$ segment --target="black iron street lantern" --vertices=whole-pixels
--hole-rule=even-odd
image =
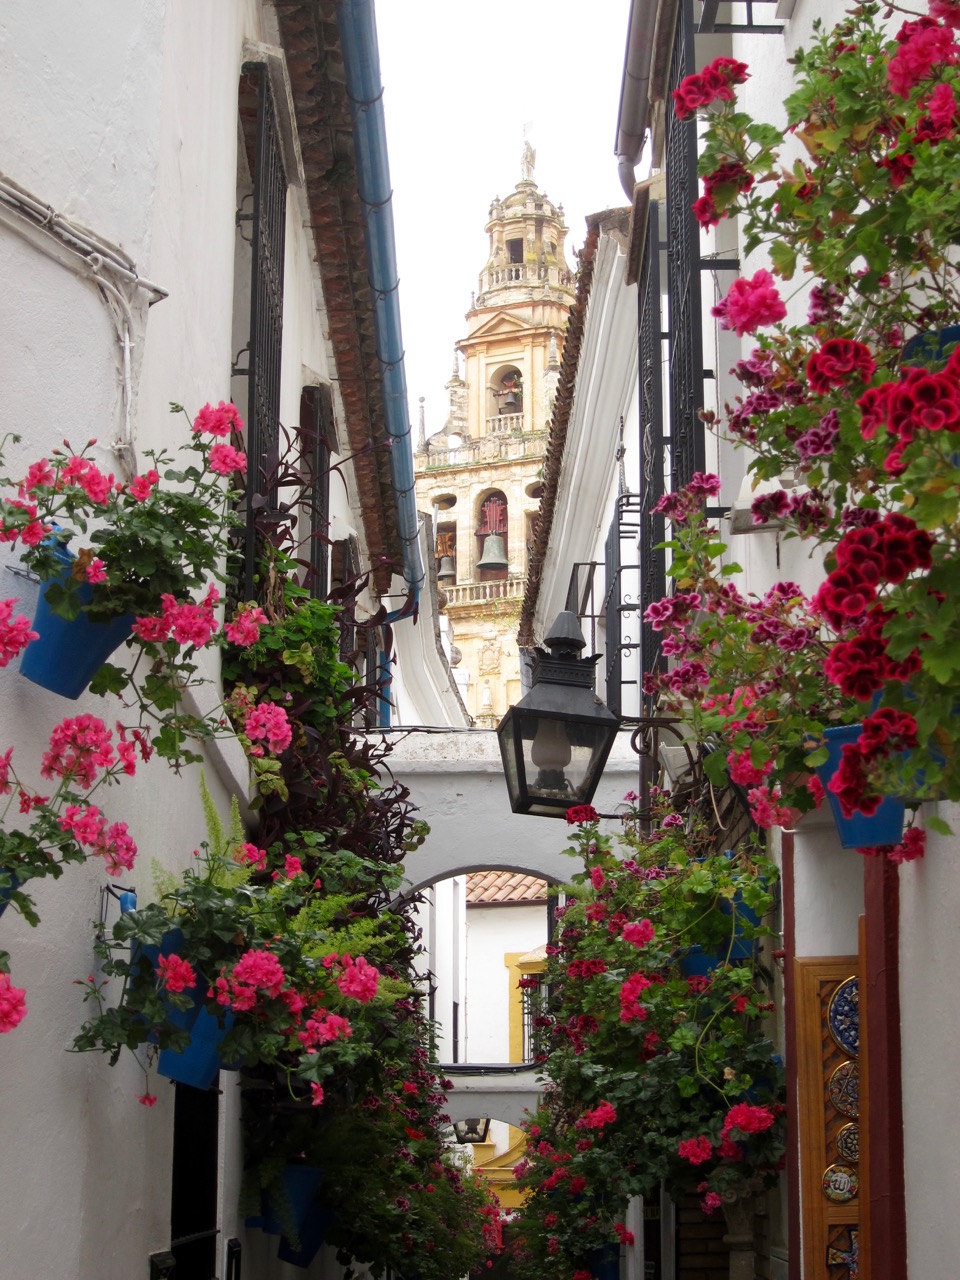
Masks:
[[[585,659],[578,655],[586,645],[575,613],[566,610],[558,615],[545,641],[551,653],[538,649],[533,671],[533,688],[503,717],[497,731],[512,810],[517,813],[562,817],[570,807],[591,802],[620,724],[594,692],[594,670],[599,654]]]
[[[462,1145],[482,1143],[486,1142],[490,1127],[491,1119],[485,1116],[473,1118],[463,1119],[454,1122],[453,1127],[457,1143]]]

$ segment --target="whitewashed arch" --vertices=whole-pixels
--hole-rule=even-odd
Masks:
[[[569,830],[562,820],[511,813],[495,732],[491,730],[447,730],[435,732],[400,730],[389,763],[395,777],[410,787],[412,798],[431,830],[423,845],[404,860],[409,889],[419,890],[446,878],[479,870],[504,870],[536,876],[550,882],[563,883],[583,867],[561,851],[569,844]],[[637,788],[638,758],[629,748],[629,733],[622,733],[609,759],[594,803],[600,812],[611,814],[621,807],[624,793]]]

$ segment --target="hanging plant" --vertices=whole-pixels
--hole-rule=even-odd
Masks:
[[[776,870],[757,848],[720,852],[698,819],[672,811],[667,794],[654,792],[653,831],[645,835],[635,810],[629,811],[620,837],[602,834],[595,814],[572,809],[569,820],[578,824],[568,853],[583,859],[584,871],[573,877],[544,980],[550,994],[538,1022],[548,1046],[540,1063],[548,1082],[541,1106],[526,1127],[528,1149],[517,1174],[529,1194],[521,1213],[517,1250],[521,1275],[591,1276],[594,1256],[611,1242],[632,1242],[623,1219],[629,1197],[655,1195],[662,1181],[674,1195],[699,1191],[705,1212],[775,1182],[784,1148],[783,1076],[764,1021],[774,1008],[759,949],[777,881]],[[686,963],[696,951],[710,958],[701,973],[691,973]]]

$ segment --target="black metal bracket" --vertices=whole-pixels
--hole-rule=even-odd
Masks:
[[[170,1280],[175,1274],[177,1264],[174,1255],[167,1251],[149,1255],[149,1280]]]
[[[236,1238],[232,1238],[226,1242],[226,1269],[225,1280],[242,1280],[241,1274],[242,1258],[242,1246],[240,1240]]]

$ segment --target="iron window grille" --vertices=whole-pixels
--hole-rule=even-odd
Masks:
[[[334,443],[332,397],[328,386],[305,387],[301,393],[300,438],[302,464],[310,477],[308,517],[310,530],[309,559],[310,571],[308,587],[314,599],[326,599],[329,589],[330,470]]]
[[[247,435],[248,477],[243,579],[245,599],[253,598],[258,553],[255,514],[258,507],[276,507],[276,477],[278,466],[286,202],[287,184],[275,104],[267,66],[262,63],[244,63],[242,70],[242,98],[253,95],[256,114],[240,111],[253,181],[251,232],[251,307],[247,365],[248,387],[248,412]]]
[[[546,1006],[547,987],[539,975],[531,975],[539,978],[535,987],[521,989],[522,1005],[522,1062],[527,1063],[534,1063],[545,1057],[548,1049],[547,1037],[543,1027],[537,1025],[537,1020],[544,1014]]]
[[[702,311],[699,230],[690,208],[698,193],[696,128],[678,120],[672,111],[666,112],[665,154],[667,243],[667,290],[669,301],[670,466],[672,490],[687,485],[695,472],[705,470],[705,448],[704,427],[698,415],[703,403]],[[681,0],[672,50],[668,102],[684,77],[694,71],[695,55],[691,0]]]
[[[638,594],[639,664],[640,678],[661,668],[661,634],[643,619],[649,605],[667,594],[665,551],[661,545],[665,539],[665,519],[655,508],[664,495],[665,457],[663,425],[663,346],[665,337],[661,311],[660,259],[661,251],[661,210],[658,202],[651,202],[648,211],[648,224],[638,285],[638,360],[640,375],[640,490],[638,504],[640,580]]]

